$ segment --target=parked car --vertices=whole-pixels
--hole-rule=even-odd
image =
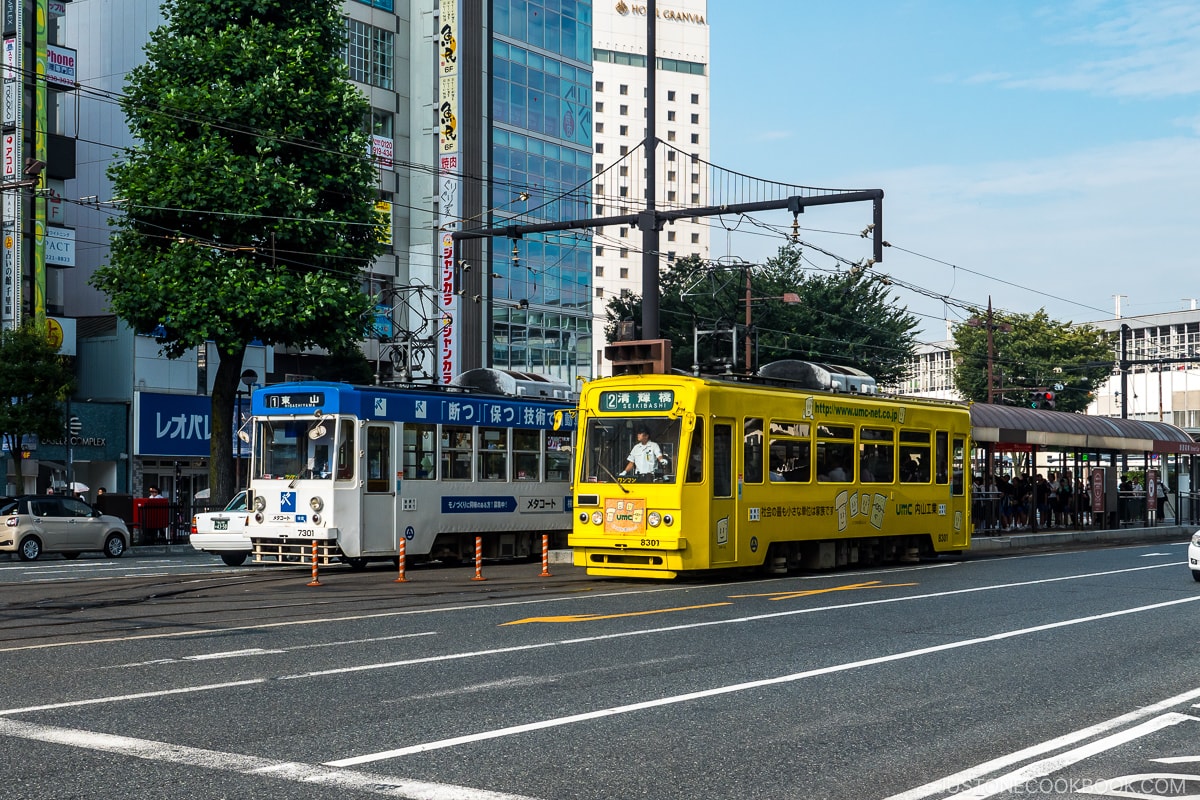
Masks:
[[[243,564],[251,551],[252,545],[249,537],[246,533],[248,519],[247,498],[247,490],[242,490],[220,511],[198,513],[192,517],[190,541],[195,549],[216,554],[229,566],[237,566]]]
[[[1200,582],[1200,531],[1197,531],[1192,535],[1188,549],[1188,562],[1191,573],[1195,581]]]
[[[15,552],[22,561],[34,561],[44,552],[60,553],[66,558],[76,558],[84,551],[100,551],[110,558],[120,557],[129,547],[131,540],[129,530],[121,518],[104,514],[82,501],[68,496],[44,495],[27,495],[0,501],[0,552]]]

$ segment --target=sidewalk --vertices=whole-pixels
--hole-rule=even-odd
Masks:
[[[1195,530],[1195,526],[1165,525],[1160,526],[1101,530],[1063,530],[1057,529],[1032,533],[1024,532],[1013,532],[973,536],[969,553],[989,554],[1000,552],[1038,551],[1077,544],[1126,544],[1187,541]]]

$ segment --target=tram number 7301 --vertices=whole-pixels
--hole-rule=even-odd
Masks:
[[[296,535],[302,538],[306,537],[311,538],[315,536],[315,529],[302,528],[296,530]]]

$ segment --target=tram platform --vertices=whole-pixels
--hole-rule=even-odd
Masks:
[[[987,554],[1050,550],[1068,547],[1107,544],[1129,544],[1163,542],[1186,542],[1197,527],[1172,524],[1154,526],[1107,529],[1053,529],[1034,532],[1012,532],[977,534],[972,537],[971,554]]]

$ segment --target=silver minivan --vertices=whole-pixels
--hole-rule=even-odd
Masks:
[[[130,534],[122,518],[103,514],[82,501],[72,497],[52,495],[29,495],[5,500],[0,505],[0,552],[15,552],[22,561],[35,561],[43,552],[60,553],[66,558],[74,558],[86,551],[99,551],[109,558],[119,558],[130,545]]]

